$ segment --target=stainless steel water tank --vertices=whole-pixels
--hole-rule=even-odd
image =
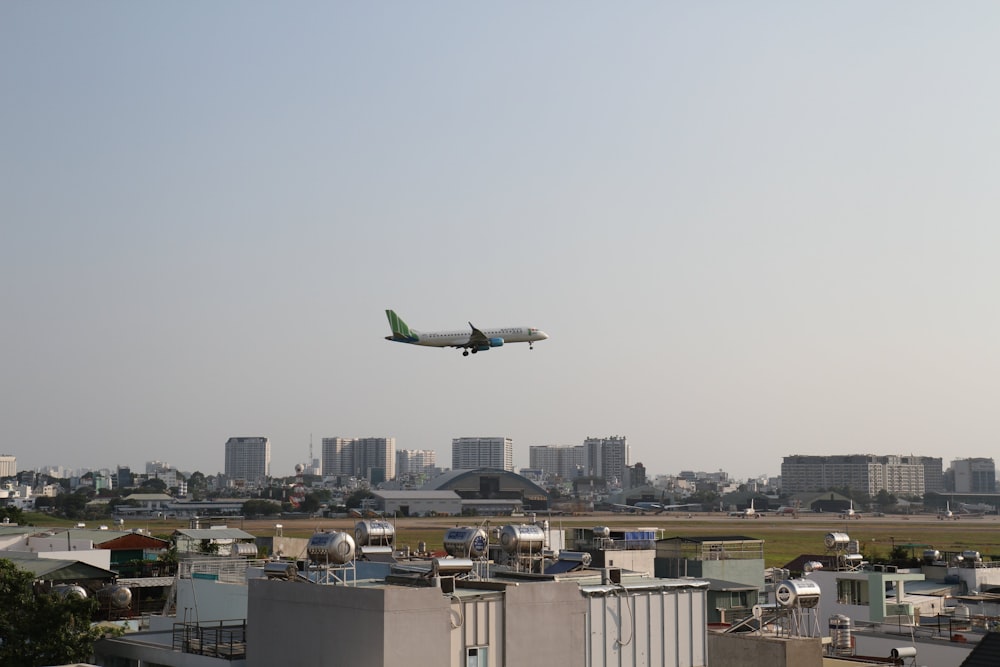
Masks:
[[[540,552],[544,545],[544,533],[538,526],[522,524],[504,526],[500,535],[500,542],[503,549],[509,553],[525,553]]]
[[[821,592],[820,586],[815,582],[808,579],[793,579],[782,581],[775,589],[775,598],[778,603],[785,607],[798,606],[804,608],[810,608],[818,605]]]
[[[852,630],[852,622],[851,618],[845,615],[838,614],[830,617],[829,622],[829,630],[832,642],[832,649],[834,653],[841,655],[849,655],[853,653]]]
[[[355,553],[355,540],[350,534],[343,532],[319,532],[313,534],[307,545],[307,554],[310,560],[315,563],[323,563],[344,564],[353,560]]]
[[[457,527],[448,530],[445,534],[443,544],[446,553],[453,557],[480,558],[486,553],[487,545],[486,531],[481,528],[467,527]]]
[[[364,520],[356,523],[355,528],[355,538],[357,546],[378,545],[385,545],[390,544],[394,541],[395,531],[394,527],[390,522],[382,520]]]
[[[845,533],[835,532],[831,532],[826,535],[824,539],[824,543],[827,549],[833,549],[846,548],[850,540],[849,535]]]

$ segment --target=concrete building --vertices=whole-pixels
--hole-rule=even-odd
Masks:
[[[630,451],[626,437],[617,435],[603,438],[586,437],[583,445],[585,452],[585,475],[604,479],[610,485],[624,486],[626,481],[626,470],[630,464]]]
[[[261,488],[265,486],[270,473],[271,452],[269,439],[265,437],[230,437],[226,443],[225,448],[225,477],[235,486]]]
[[[421,491],[417,490],[397,491],[378,490],[373,492],[375,499],[374,509],[382,513],[386,516],[423,516],[446,515],[461,515],[463,507],[463,502],[461,497],[453,491]]]
[[[16,476],[17,471],[16,468],[16,457],[12,455],[0,455],[0,478],[12,477]]]
[[[507,437],[461,437],[452,439],[452,470],[469,470],[481,468],[495,468],[508,471],[513,471],[513,446],[512,439]]]
[[[690,576],[705,579],[713,579],[752,586],[758,589],[764,589],[764,571],[763,540],[740,535],[723,535],[719,536],[679,536],[658,540],[656,544],[656,558],[654,574],[659,577],[673,578]]]
[[[975,493],[988,494],[996,492],[996,472],[993,458],[966,458],[952,461],[951,468],[954,478],[954,492],[959,493]]]
[[[423,585],[393,585],[383,581],[358,582],[357,586],[310,586],[275,580],[250,580],[247,631],[247,665],[317,665],[317,656],[336,656],[336,664],[370,667],[393,665],[433,665],[437,667],[490,667],[509,664],[521,667],[592,667],[613,665],[695,667],[707,665],[704,617],[704,582],[625,577],[618,584],[605,584],[597,571],[585,576],[540,575],[533,580],[493,577],[484,581],[454,581],[440,587]]]
[[[371,437],[357,438],[329,437],[322,439],[322,470],[324,477],[349,476],[367,480],[373,486],[396,477],[396,462],[395,437]]]
[[[585,448],[581,445],[541,445],[529,447],[529,468],[541,470],[544,476],[556,476],[565,479],[571,479],[585,474],[587,458]]]
[[[864,492],[873,496],[884,490],[899,496],[922,496],[927,490],[926,479],[930,476],[932,486],[939,487],[943,485],[940,473],[941,459],[929,457],[888,455],[883,456],[867,455],[841,455],[819,456],[795,455],[784,457],[782,464],[782,491],[787,494],[795,494],[847,487]]]
[[[394,477],[399,477],[408,476],[413,477],[432,474],[436,466],[436,451],[432,450],[397,450],[396,455],[396,465]]]

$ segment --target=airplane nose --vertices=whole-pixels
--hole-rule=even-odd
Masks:
[[[539,330],[539,335],[543,340],[549,338],[548,334],[546,332]]]

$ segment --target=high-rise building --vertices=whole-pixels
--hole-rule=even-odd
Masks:
[[[584,440],[586,475],[603,479],[609,484],[623,485],[627,482],[626,469],[630,464],[630,450],[626,437],[617,435],[604,438],[597,438],[589,437]]]
[[[462,469],[495,468],[509,471],[513,471],[513,446],[511,438],[503,437],[461,437],[452,439],[452,468],[456,470]]]
[[[436,451],[432,450],[398,450],[396,453],[396,469],[395,473],[397,477],[430,474],[436,466]]]
[[[367,479],[371,484],[377,484],[395,477],[396,458],[395,449],[395,438],[352,438],[331,437],[322,439],[322,470],[324,476],[350,476]]]
[[[123,489],[134,487],[134,478],[129,466],[118,466],[115,487]]]
[[[270,473],[270,440],[265,437],[230,437],[226,443],[225,450],[225,475],[230,482],[237,485],[256,487],[260,488],[265,486]]]
[[[586,449],[581,445],[540,445],[529,447],[529,468],[540,470],[547,476],[557,476],[568,480],[584,475],[587,468],[586,463]]]
[[[951,467],[954,477],[954,490],[958,493],[980,493],[984,494],[996,492],[996,474],[994,460],[990,458],[967,458],[967,459],[952,460]]]
[[[11,477],[15,477],[17,472],[16,467],[16,457],[12,455],[0,455],[0,478]]]
[[[932,486],[939,488],[943,482],[940,472],[941,460],[930,457],[889,455],[888,456],[866,455],[834,455],[824,456],[794,455],[784,457],[782,465],[782,491],[791,494],[847,487],[874,496],[883,490],[900,496],[922,496],[927,490],[927,478],[931,479]]]

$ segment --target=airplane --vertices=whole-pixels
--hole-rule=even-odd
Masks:
[[[392,333],[386,340],[423,346],[436,347],[453,347],[463,349],[463,356],[502,346],[506,343],[528,342],[531,350],[535,341],[545,340],[549,337],[544,331],[533,327],[506,327],[487,329],[479,329],[469,323],[471,331],[442,331],[420,332],[411,328],[392,310],[385,310]]]
[[[852,519],[861,519],[861,514],[855,511],[853,507],[853,498],[850,501],[850,507],[841,514],[841,518]]]
[[[681,504],[665,504],[656,502],[644,501],[639,501],[632,505],[624,504],[611,504],[614,509],[627,512],[642,514],[649,512],[660,514],[668,510],[688,508],[700,508],[701,504],[697,503]]]
[[[940,520],[959,520],[959,515],[955,514],[950,508],[950,501],[946,501],[946,511],[942,513],[939,513],[937,518]]]
[[[992,513],[997,510],[994,506],[983,503],[972,504],[964,503],[959,503],[961,515],[967,518],[983,518],[988,513]]]
[[[812,513],[813,509],[803,509],[800,502],[796,501],[794,504],[789,506],[785,505],[780,506],[774,513],[778,516],[791,516],[796,519],[800,513]]]
[[[755,510],[753,497],[751,499],[750,505],[741,512],[734,512],[729,515],[732,516],[736,516],[742,519],[754,518],[757,519],[761,518],[762,514]]]

